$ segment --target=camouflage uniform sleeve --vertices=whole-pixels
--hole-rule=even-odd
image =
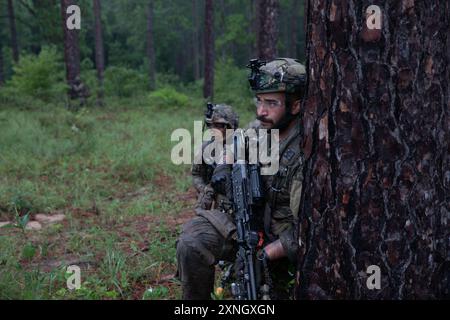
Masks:
[[[193,179],[193,184],[197,191],[199,193],[203,192],[207,184],[209,183],[206,179],[207,174],[206,169],[206,164],[202,161],[203,159],[202,154],[206,144],[204,143],[197,151],[195,155],[195,159],[194,163],[191,168],[191,172]]]
[[[205,169],[203,164],[193,164],[192,167],[191,172],[193,179],[193,184],[198,193],[199,193],[203,192],[207,184],[207,183],[204,178],[206,175]]]
[[[291,261],[296,261],[299,246],[294,227],[298,225],[298,217],[302,187],[303,178],[302,167],[299,165],[294,171],[290,182],[289,191],[289,205],[282,206],[273,211],[272,218],[278,220],[278,230],[274,230],[278,236],[288,256]]]

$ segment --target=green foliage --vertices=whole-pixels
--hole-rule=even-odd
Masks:
[[[88,105],[94,105],[97,97],[97,93],[99,86],[97,75],[97,71],[94,66],[93,62],[88,58],[86,58],[81,61],[81,75],[80,77],[85,86],[89,89],[90,95],[88,98]]]
[[[214,100],[218,103],[226,103],[236,108],[247,109],[252,108],[252,94],[247,79],[247,70],[243,68],[239,68],[234,65],[230,59],[220,61],[216,64],[215,79],[215,85]]]
[[[216,37],[215,46],[215,50],[218,56],[222,59],[230,58],[238,64],[243,66],[250,58],[247,50],[242,50],[242,48],[251,47],[257,37],[253,34],[248,32],[251,21],[248,17],[245,16],[245,12],[240,12],[238,13],[231,13],[223,18],[226,20],[222,24],[220,20],[215,23],[217,24],[221,23],[223,26],[220,30],[220,34]],[[233,51],[232,55],[228,54]]]
[[[21,257],[24,260],[31,260],[36,254],[37,249],[32,243],[28,243],[23,247]]]
[[[21,229],[24,232],[28,222],[29,222],[29,213],[28,213],[23,216],[19,216],[19,215],[16,209],[16,222],[15,227],[17,227]]]
[[[32,205],[31,201],[32,201],[30,194],[24,189],[20,189],[22,190],[16,190],[16,193],[14,193],[10,203],[10,210],[14,210],[19,216],[19,213],[26,214],[28,214],[31,210],[32,212]]]
[[[24,95],[40,99],[47,102],[57,99],[62,99],[66,92],[67,87],[64,83],[64,77],[63,75],[64,69],[61,63],[61,58],[55,48],[49,47],[44,47],[38,56],[32,55],[26,55],[22,56],[18,64],[14,66],[14,74],[12,78],[7,84],[7,90],[10,90],[9,95]]]
[[[129,97],[141,94],[148,90],[148,80],[146,75],[135,70],[130,69],[123,67],[110,67],[105,70],[104,77],[105,93],[109,96],[125,97]]]
[[[121,252],[112,247],[111,242],[106,245],[108,246],[107,250],[106,255],[103,261],[102,268],[103,272],[108,284],[116,289],[123,297],[123,293],[127,288],[129,286],[127,265],[126,263],[126,259]]]
[[[149,101],[150,105],[160,108],[164,107],[170,109],[180,107],[185,107],[190,104],[191,100],[188,96],[178,91],[171,87],[164,87],[155,91],[154,91],[149,94]]]
[[[177,89],[178,89],[182,88],[184,84],[183,84],[182,80],[178,75],[171,73],[158,73],[156,76],[156,88],[158,89],[167,87],[171,87]]]
[[[0,207],[10,212],[10,218],[14,217],[14,204],[21,214],[50,211],[70,205],[78,207],[91,206],[94,199],[111,197],[111,191],[118,187],[124,188],[147,183],[158,174],[166,174],[177,177],[186,173],[186,167],[173,165],[170,159],[171,147],[170,134],[174,129],[182,127],[190,129],[194,120],[201,120],[203,109],[199,103],[192,108],[190,103],[196,100],[175,91],[173,95],[169,94],[169,101],[182,101],[183,112],[177,112],[151,104],[146,97],[146,102],[136,99],[125,102],[111,102],[112,107],[108,106],[104,109],[83,109],[75,114],[60,107],[49,112],[47,105],[32,112],[7,108],[0,111],[1,136],[0,143]],[[141,213],[149,210],[150,203],[156,203],[155,199],[150,198],[130,204],[136,208],[135,212]],[[190,182],[176,178],[172,188],[185,191]],[[136,101],[143,104],[138,108],[128,106]]]

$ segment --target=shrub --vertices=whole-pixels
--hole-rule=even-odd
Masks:
[[[151,106],[161,107],[168,108],[179,107],[183,107],[192,105],[192,99],[186,95],[174,89],[173,87],[167,86],[152,92],[149,95],[149,101]]]
[[[170,73],[158,73],[156,76],[156,88],[158,89],[163,88],[169,86],[177,89],[181,89],[179,87],[182,83],[182,81],[178,75]]]
[[[135,70],[129,69],[122,67],[109,67],[104,74],[104,78],[105,94],[109,96],[130,97],[136,95],[141,94],[147,91],[148,85],[148,80],[146,75]]]
[[[22,56],[18,64],[14,66],[14,74],[11,80],[7,83],[4,95],[13,96],[27,96],[39,99],[48,102],[57,99],[63,99],[67,88],[64,81],[64,69],[61,62],[61,57],[54,47],[44,47],[41,51],[39,55],[26,55]]]

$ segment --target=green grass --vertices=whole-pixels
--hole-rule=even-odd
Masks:
[[[40,213],[66,213],[65,221],[36,232],[16,228],[0,228],[0,299],[176,299],[180,297],[180,288],[176,280],[158,282],[162,276],[175,272],[175,243],[180,227],[174,219],[190,213],[194,197],[179,197],[192,193],[189,166],[176,166],[169,160],[174,143],[170,141],[170,135],[175,128],[184,128],[193,131],[193,120],[201,120],[204,108],[201,99],[190,100],[188,106],[149,105],[149,97],[122,100],[108,100],[105,109],[89,108],[73,114],[59,105],[35,104],[32,109],[0,105],[0,221],[14,221],[17,210],[20,215]],[[82,289],[73,291],[68,290],[66,268],[69,263],[79,264],[82,271]],[[252,115],[247,106],[238,108],[242,125],[251,120]]]

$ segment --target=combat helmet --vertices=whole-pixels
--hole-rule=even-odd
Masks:
[[[299,60],[288,58],[277,58],[272,61],[267,63],[258,59],[252,59],[247,67],[251,69],[251,73],[248,78],[251,88],[256,94],[261,93],[283,92],[287,94],[299,94],[303,95],[306,85],[306,71],[305,66],[301,64]]]
[[[207,125],[211,125],[214,123],[226,124],[228,128],[232,129],[236,129],[238,126],[238,116],[233,110],[231,106],[224,104],[216,104],[208,103],[207,110],[205,114],[205,122]]]

